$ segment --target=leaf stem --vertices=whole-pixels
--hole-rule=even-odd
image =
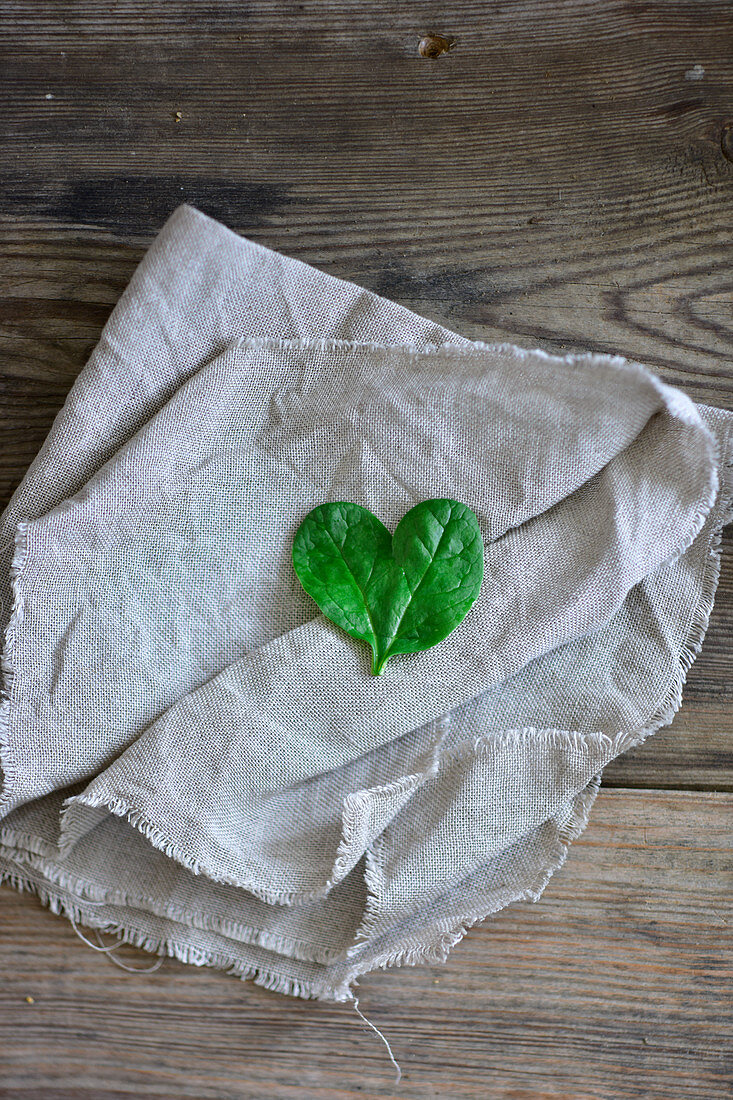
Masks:
[[[373,652],[372,669],[372,675],[377,676],[381,674],[386,663],[389,658],[388,653],[378,658],[377,653]]]

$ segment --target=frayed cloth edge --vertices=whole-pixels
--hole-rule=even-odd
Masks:
[[[12,742],[11,718],[15,668],[14,662],[16,633],[23,620],[24,605],[20,585],[20,580],[28,555],[27,522],[21,521],[16,525],[14,549],[9,571],[12,603],[11,612],[2,642],[0,660],[0,817],[4,816],[12,807],[15,786],[19,777]]]

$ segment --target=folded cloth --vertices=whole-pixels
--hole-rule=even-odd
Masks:
[[[604,355],[565,356],[469,341],[363,289],[244,240],[189,206],[172,215],[133,276],[40,452],[2,517],[3,670],[0,874],[19,888],[33,889],[54,910],[160,954],[221,968],[287,994],[349,1000],[357,977],[377,967],[443,960],[468,926],[518,899],[536,899],[586,822],[605,764],[673,719],[686,673],[702,643],[717,580],[719,531],[730,516],[733,415],[694,403],[639,364]],[[324,501],[349,500],[368,507],[391,529],[417,501],[456,498],[475,510],[485,544],[484,581],[476,605],[454,633],[432,650],[393,658],[379,677],[370,676],[368,649],[325,619],[297,582],[289,553],[305,514]]]

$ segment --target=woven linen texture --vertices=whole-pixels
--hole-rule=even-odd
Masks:
[[[288,994],[349,1000],[356,977],[376,967],[443,959],[470,924],[521,898],[536,899],[586,822],[605,764],[670,721],[680,703],[685,673],[701,646],[717,582],[719,533],[729,516],[732,415],[694,403],[639,364],[606,355],[560,356],[467,340],[367,291],[242,239],[188,205],[173,213],[135,273],[36,459],[2,517],[0,583],[4,620],[0,876],[39,894],[53,909],[164,955],[223,968]],[[327,500],[354,500],[392,527],[420,499],[449,496],[470,504],[478,518],[485,546],[485,577],[477,603],[459,628],[434,650],[393,658],[380,678],[369,676],[369,651],[328,622],[299,586],[289,557],[293,536],[308,510]]]

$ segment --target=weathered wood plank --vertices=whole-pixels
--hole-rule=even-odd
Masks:
[[[122,973],[76,940],[69,923],[46,912],[35,899],[2,889],[0,1021],[0,1096],[16,1099],[119,1100],[124,1097],[220,1099],[231,1098],[419,1097],[605,1100],[648,1097],[719,1100],[733,1089],[733,1022],[729,998],[733,961],[730,842],[733,800],[730,795],[601,790],[587,832],[572,846],[567,863],[538,903],[518,905],[472,930],[444,967],[407,969],[368,976],[360,986],[361,1007],[389,1037],[406,1076],[396,1092],[384,1048],[347,1007],[296,1002],[212,971],[187,968],[170,960],[153,976]],[[125,960],[146,966],[150,957],[123,947]]]
[[[733,78],[730,4],[575,2],[562,5],[530,0],[488,10],[484,4],[428,5],[419,14],[389,3],[297,5],[262,1],[256,5],[171,3],[154,18],[141,3],[117,4],[113,13],[90,3],[35,5],[16,2],[2,32],[9,126],[2,180],[5,216],[50,225],[107,226],[121,235],[153,231],[180,200],[192,201],[240,230],[431,313],[471,334],[560,348],[585,347],[622,352],[661,367],[711,400],[730,401],[731,285],[726,251],[733,182],[729,132]],[[431,24],[458,38],[455,48],[434,62],[417,56],[418,37]]]
[[[728,0],[586,0],[400,5],[388,0],[294,4],[287,0],[167,0],[166,5],[90,0],[6,0],[0,27],[3,116],[0,162],[0,504],[5,502],[35,453],[151,237],[178,202],[189,201],[255,240],[361,283],[471,336],[557,350],[602,350],[642,360],[699,400],[733,408],[733,327],[730,228],[733,205],[733,4]],[[399,1096],[609,1100],[639,1097],[719,1098],[733,1091],[730,1001],[730,796],[604,789],[590,827],[538,906],[521,906],[472,931],[445,969],[399,971],[365,979],[361,1005],[388,1034],[407,1074]],[[379,1042],[343,1008],[290,1002],[220,975],[170,964],[151,977],[123,974],[77,942],[69,926],[27,898],[1,891],[0,1095],[25,1100],[120,1100],[124,1097],[284,1098],[393,1096],[389,1066]],[[607,784],[733,790],[732,540],[725,540],[721,588],[705,647],[689,678],[684,708],[672,726],[606,770]],[[435,61],[418,58],[417,43],[429,29],[457,38],[453,49]]]

